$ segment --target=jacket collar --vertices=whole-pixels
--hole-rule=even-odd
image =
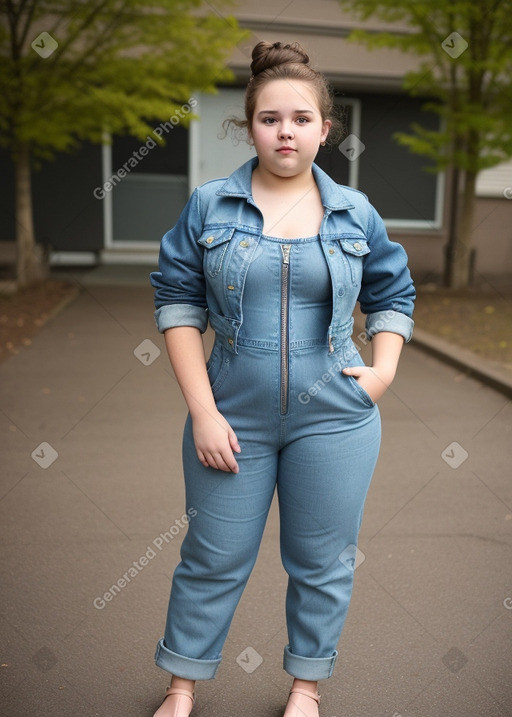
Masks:
[[[354,208],[354,204],[350,201],[340,186],[336,183],[319,167],[313,162],[312,169],[313,175],[319,190],[323,206],[328,209],[333,210],[342,210]],[[258,158],[254,157],[247,161],[231,174],[216,193],[217,195],[222,196],[238,197],[248,199],[252,197],[251,186],[252,174],[258,163]]]

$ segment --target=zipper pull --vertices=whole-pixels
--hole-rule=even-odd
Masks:
[[[283,264],[289,265],[290,252],[291,250],[291,245],[287,244],[282,244],[281,246],[283,257]]]
[[[334,351],[334,347],[332,341],[332,336],[329,336],[328,339],[329,353],[333,353]]]

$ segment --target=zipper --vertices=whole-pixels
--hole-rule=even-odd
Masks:
[[[286,414],[288,405],[289,362],[288,330],[289,326],[289,265],[291,245],[287,244],[281,244],[283,259],[281,277],[281,298],[280,347],[280,411],[281,415]]]

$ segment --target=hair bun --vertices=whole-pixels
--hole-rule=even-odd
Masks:
[[[283,45],[282,43],[278,42],[273,43],[261,41],[253,48],[252,55],[251,71],[253,76],[273,67],[291,63],[308,65],[309,61],[309,57],[298,42]]]

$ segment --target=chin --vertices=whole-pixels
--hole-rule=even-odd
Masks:
[[[284,168],[280,167],[273,170],[271,170],[275,175],[284,178],[289,178],[295,176],[300,173],[300,170],[296,167]]]

